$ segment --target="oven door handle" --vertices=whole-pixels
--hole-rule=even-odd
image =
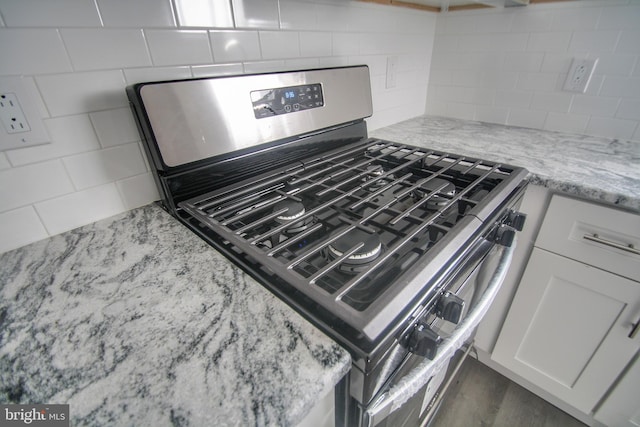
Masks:
[[[433,360],[427,359],[423,361],[371,404],[365,411],[365,425],[371,427],[376,425],[401,406],[423,387],[437,371],[443,368],[448,361],[458,349],[462,347],[472,334],[488,310],[503,282],[509,267],[516,246],[515,242],[509,247],[496,245],[490,251],[502,251],[497,266],[488,282],[486,289],[471,312],[467,314],[451,335],[440,343],[436,356]],[[479,276],[492,273],[480,270]],[[480,268],[485,268],[488,259],[485,260]]]

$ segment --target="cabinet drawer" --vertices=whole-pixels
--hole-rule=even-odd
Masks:
[[[553,195],[535,244],[539,247],[634,280],[640,281],[640,216],[627,212],[561,196]]]

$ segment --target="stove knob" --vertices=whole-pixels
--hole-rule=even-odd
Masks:
[[[424,322],[419,322],[409,338],[408,345],[408,350],[413,353],[433,360],[437,352],[438,346],[442,340],[440,336],[435,332]]]
[[[510,211],[506,219],[505,224],[513,228],[518,231],[522,231],[523,230],[527,215],[524,213],[514,211]]]
[[[494,241],[499,244],[506,247],[511,247],[515,239],[516,233],[514,229],[509,226],[500,226],[496,231]]]
[[[463,299],[450,292],[447,292],[441,296],[436,306],[436,314],[443,319],[453,323],[458,324],[461,319],[463,309],[465,304]]]

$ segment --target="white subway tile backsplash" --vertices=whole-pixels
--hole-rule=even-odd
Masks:
[[[623,30],[617,45],[616,48],[616,52],[621,53],[625,53],[640,54],[640,30]]]
[[[517,89],[529,91],[540,91],[547,92],[554,91],[557,86],[559,78],[559,73],[520,73],[518,78]]]
[[[514,13],[512,20],[512,31],[531,32],[535,32],[550,31],[553,23],[553,13],[549,11],[541,11],[543,12],[523,13]]]
[[[124,75],[127,85],[143,82],[168,80],[183,79],[191,77],[191,70],[189,66],[183,66],[179,67],[150,67],[126,69],[124,71]]]
[[[317,68],[319,67],[319,62],[318,58],[300,58],[296,59],[284,59],[284,66],[283,70],[299,70]]]
[[[193,77],[208,77],[215,76],[226,75],[243,74],[243,67],[241,63],[236,64],[207,65],[199,66],[191,66]]]
[[[104,185],[77,192],[35,204],[37,212],[49,234],[53,235],[115,215],[126,210],[114,183]]]
[[[592,96],[588,95],[577,94],[572,101],[570,111],[572,113],[584,115],[591,115],[607,117],[613,117],[617,110],[620,102],[619,98],[611,97]]]
[[[161,199],[156,186],[150,173],[140,175],[121,180],[116,182],[117,187],[123,201],[126,209],[133,209]]]
[[[640,22],[640,5],[636,0],[632,1],[630,6],[615,6],[602,8],[600,17],[597,28],[605,30],[610,29],[616,30],[623,29],[628,29],[637,30]]]
[[[485,14],[480,14],[474,17],[474,30],[478,33],[505,33],[510,31],[512,26],[513,13],[505,12],[505,13],[498,11],[497,13]]]
[[[379,100],[372,123],[387,124],[424,113],[433,38],[438,15],[409,9],[337,0],[67,0],[0,0],[0,48],[11,60],[0,62],[0,75],[27,76],[22,79],[33,89],[40,112],[50,128],[53,144],[0,154],[0,178],[2,182],[19,181],[0,204],[0,212],[31,206],[31,218],[43,223],[50,235],[156,200],[158,196],[140,148],[139,135],[134,125],[125,92],[126,85],[141,82],[248,72],[258,72],[367,63],[371,68],[371,74],[382,83],[373,96]],[[463,60],[475,64],[491,64],[496,71],[503,63],[503,55],[492,52],[477,52]],[[384,88],[387,58],[391,56],[397,57],[397,87],[391,91]],[[491,102],[494,92],[472,87],[463,95],[472,101]],[[518,38],[523,49],[522,35],[510,41],[493,39],[507,48]],[[482,19],[478,26],[488,30],[492,17]],[[27,241],[11,237],[14,247]],[[46,235],[41,226],[39,236]]]
[[[124,91],[125,83],[122,71],[117,70],[97,71],[77,73],[46,75],[36,77],[36,81],[48,109],[52,116],[68,115],[121,107],[129,105]]]
[[[6,212],[0,214],[0,253],[46,238],[48,234],[35,211],[33,207],[29,206]]]
[[[0,170],[6,169],[11,167],[11,166],[4,152],[0,152]]]
[[[279,0],[280,12],[280,29],[297,30],[319,30],[321,25],[318,23],[316,9],[317,6],[313,3],[305,3],[295,0]]]
[[[263,59],[295,58],[300,56],[300,52],[299,33],[294,31],[289,32],[271,31],[260,31],[259,33],[261,50]]]
[[[365,64],[369,67],[369,71],[371,76],[386,76],[387,57],[382,55],[356,55],[350,57],[350,64],[353,65],[361,64]]]
[[[326,56],[332,56],[332,38],[331,33],[325,32],[302,32],[299,34],[300,52],[301,56],[306,57],[313,56],[317,57]]]
[[[76,188],[83,189],[141,174],[147,171],[143,158],[137,143],[130,143],[96,151],[90,152],[64,158],[63,161],[68,172]]]
[[[506,124],[513,126],[516,126],[530,128],[543,128],[547,117],[547,112],[543,111],[534,111],[526,109],[511,108],[509,114]]]
[[[178,25],[182,27],[202,27],[231,28],[234,26],[230,0],[174,0],[177,16]]]
[[[208,34],[207,30],[145,30],[145,33],[151,54],[153,64],[159,66],[191,64],[209,64],[213,62]]]
[[[616,118],[592,116],[585,131],[591,135],[605,136],[627,140],[632,138],[637,125],[637,120],[625,120]]]
[[[85,114],[46,119],[44,122],[51,138],[51,143],[37,146],[27,147],[15,150],[11,150],[6,152],[12,164],[16,166],[44,161],[97,149],[100,147],[95,133],[88,116]]]
[[[101,21],[93,0],[58,0],[54,1],[46,0],[3,0],[0,4],[0,13],[9,26],[16,27],[97,27],[101,26]]]
[[[541,92],[535,92],[533,96],[530,108],[533,110],[539,110],[563,113],[569,112],[569,109],[573,95],[571,93],[563,92],[559,93]]]
[[[139,133],[136,126],[131,109],[127,107],[90,113],[89,116],[94,128],[101,146],[105,148],[137,141],[140,139]]]
[[[552,28],[553,31],[579,30],[592,30],[596,28],[602,8],[590,8],[586,7],[584,8],[573,8],[553,11]]]
[[[0,75],[14,75],[63,72],[72,70],[71,64],[57,29],[21,29],[1,28],[0,33],[0,52],[2,52],[2,61],[0,61]]]
[[[600,75],[609,75],[630,76],[638,59],[638,55],[623,54],[619,54],[604,54],[598,55],[599,60],[593,74]]]
[[[623,119],[634,120],[640,123],[640,99],[632,99],[628,98],[621,100],[617,113],[614,115],[618,118]]]
[[[461,103],[453,102],[447,102],[447,116],[465,120],[473,120],[475,115],[475,111],[476,107],[472,104]]]
[[[151,65],[151,60],[145,42],[142,31],[138,29],[62,29],[61,34],[70,56],[74,69],[81,71],[128,67],[145,66]]]
[[[569,52],[588,52],[592,53],[607,52],[613,52],[619,37],[619,31],[613,30],[609,30],[605,31],[578,31],[574,32],[569,46]]]
[[[7,211],[43,200],[70,193],[75,190],[60,160],[54,160],[46,162],[12,168],[0,171],[0,180],[3,184],[0,188],[0,212]]]
[[[509,109],[501,107],[495,107],[489,106],[477,105],[476,108],[474,120],[485,122],[494,123],[500,123],[505,124],[509,113]]]
[[[376,5],[366,4],[356,12],[354,12],[348,21],[347,27],[349,31],[358,32],[366,31],[371,32],[371,31],[389,33],[394,31],[395,23],[393,18],[389,16],[387,8]],[[351,11],[347,9],[343,9],[348,13]]]
[[[567,53],[545,53],[541,67],[541,71],[547,73],[568,73],[574,56]],[[584,55],[579,56],[583,57]]]
[[[275,29],[279,28],[279,19],[278,0],[231,0],[232,2],[234,19],[236,28],[270,28]]]
[[[214,59],[216,63],[249,61],[261,59],[260,44],[257,31],[244,31],[210,31],[210,38]]]
[[[540,71],[544,55],[543,53],[532,53],[510,52],[505,53],[504,70],[509,71],[520,71],[527,72]]]
[[[359,47],[360,39],[358,34],[350,33],[344,33],[340,32],[338,33],[330,33],[332,38],[332,54],[342,56],[353,55],[357,55],[360,51]]]
[[[611,77],[607,76],[602,85],[599,94],[601,96],[612,96],[624,98],[640,98],[640,78],[635,78]]]
[[[270,72],[283,70],[285,67],[285,60],[273,60],[271,61],[259,61],[245,62],[243,65],[244,73],[248,74]]]
[[[564,52],[567,50],[572,34],[571,32],[546,32],[542,33],[534,33],[530,34],[527,46],[527,51],[558,52]]]
[[[340,4],[332,4],[316,3],[314,9],[316,16],[318,28],[317,29],[328,31],[346,31],[350,29],[351,20],[360,13],[360,8],[356,7],[350,8],[346,5]]]
[[[486,34],[464,35],[458,36],[460,45],[459,51],[476,52],[505,51],[524,51],[527,47],[529,35],[525,33],[519,34],[512,34],[508,37],[505,37],[504,34],[499,33],[497,34]]]
[[[350,62],[351,58],[342,56],[334,56],[330,57],[324,57],[318,58],[318,66],[323,68],[332,67],[339,67],[351,65],[357,65],[361,63],[357,62]]]
[[[584,133],[590,116],[571,114],[549,112],[543,129],[555,131],[574,133]]]
[[[136,28],[147,27],[173,27],[176,25],[172,9],[170,0],[97,0],[97,4],[105,27],[132,27]]]
[[[495,98],[495,106],[501,107],[505,107],[528,108],[530,105],[533,97],[533,93],[528,91],[510,90],[497,90]]]

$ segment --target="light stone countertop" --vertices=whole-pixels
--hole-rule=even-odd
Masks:
[[[393,141],[524,167],[530,171],[529,183],[543,186],[555,191],[599,202],[612,204],[640,212],[640,143],[606,138],[556,132],[431,116],[421,116],[370,132],[370,136]]]
[[[0,255],[0,403],[69,403],[72,426],[294,426],[348,372],[351,362],[349,354],[155,204],[131,211]]]

